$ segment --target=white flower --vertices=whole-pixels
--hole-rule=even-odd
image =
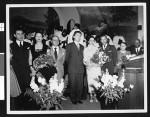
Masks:
[[[126,93],[128,89],[127,88],[123,89],[125,90]]]
[[[99,51],[99,57],[102,57],[104,53],[102,50],[100,53]]]
[[[31,89],[33,89],[34,92],[38,92],[39,91],[39,87],[38,86],[35,82],[35,77],[32,77],[30,85]]]
[[[113,89],[118,83],[117,79],[113,79],[112,85]]]
[[[131,55],[126,55],[127,60],[129,60],[131,57]]]
[[[123,83],[125,82],[120,81],[118,84],[119,87],[124,88],[124,87]]]
[[[102,89],[105,89],[104,85],[103,87],[102,85]]]
[[[119,82],[118,86],[122,88],[124,88],[124,86],[122,82]]]
[[[128,86],[132,89],[134,86],[135,85],[130,84],[130,86]]]
[[[60,93],[61,93],[64,87],[64,84],[59,84],[57,91]]]
[[[118,76],[117,75],[113,75],[114,80],[115,79],[118,79]]]
[[[98,83],[94,83],[94,85],[96,88],[97,90],[101,85],[101,83],[97,82]]]
[[[38,82],[42,84],[43,85],[47,84],[46,83],[46,80],[44,78],[40,77],[38,78]]]

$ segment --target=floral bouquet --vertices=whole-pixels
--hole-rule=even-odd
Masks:
[[[129,55],[122,56],[121,59],[122,60],[121,64],[121,68],[124,69],[125,69],[125,63],[129,61],[131,57],[132,59],[133,56],[129,54]]]
[[[93,63],[98,64],[101,66],[107,62],[111,61],[110,60],[109,56],[106,55],[106,53],[103,53],[105,52],[100,49],[98,49],[93,55],[91,59],[89,60]]]
[[[33,76],[30,84],[31,89],[28,89],[26,92],[26,94],[30,96],[32,100],[35,100],[37,104],[41,106],[41,111],[44,107],[46,110],[50,110],[53,107],[55,107],[55,109],[63,109],[61,105],[60,106],[61,99],[65,100],[65,98],[63,96],[63,92],[65,88],[64,87],[64,83],[63,79],[61,79],[61,83],[58,83],[57,74],[56,74],[51,78],[50,79],[48,83],[47,83],[44,77],[43,79],[39,74],[38,79],[37,78],[38,82],[37,84],[36,81],[37,83],[36,78],[36,77]]]
[[[40,70],[39,69],[44,67],[48,65],[53,66],[54,66],[55,62],[52,56],[51,55],[43,54],[41,55],[33,61],[33,66],[36,71]]]
[[[124,70],[122,76],[123,77],[117,78],[119,77],[115,75],[111,76],[113,75],[109,75],[109,73],[107,69],[106,68],[106,72],[97,80],[99,84],[97,88],[100,95],[100,98],[103,98],[101,97],[105,98],[105,105],[106,105],[111,102],[120,100],[120,98],[121,100],[123,96],[131,90],[134,87],[131,83],[129,87],[130,88],[124,88],[124,83],[125,79]]]
[[[41,56],[33,62],[34,67],[37,71],[35,76],[32,76],[32,78],[30,84],[31,89],[27,89],[25,95],[27,95],[31,97],[31,100],[35,100],[38,106],[39,105],[41,106],[40,110],[44,109],[49,110],[53,108],[58,109],[63,109],[61,105],[60,104],[62,99],[65,100],[64,96],[63,98],[63,93],[66,87],[66,84],[64,80],[62,78],[60,83],[58,80],[57,75],[57,71],[55,65],[54,67],[54,62],[50,55],[43,55]],[[51,60],[48,60],[49,59]]]

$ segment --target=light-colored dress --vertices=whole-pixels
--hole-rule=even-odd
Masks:
[[[94,91],[93,87],[91,87],[91,85],[96,86],[96,85],[98,82],[94,79],[99,78],[97,77],[101,75],[101,67],[95,66],[88,66],[92,64],[90,61],[90,60],[95,52],[96,52],[97,49],[98,51],[98,47],[97,47],[90,45],[84,49],[84,60],[83,58],[84,63],[86,66],[87,77],[88,85],[88,92],[91,93],[93,92],[91,91]]]
[[[12,66],[10,64],[10,95],[11,97],[15,97],[19,96],[21,92],[20,87],[18,83],[17,79]]]

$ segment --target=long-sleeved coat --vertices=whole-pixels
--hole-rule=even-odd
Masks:
[[[110,74],[111,75],[115,74],[114,73],[114,68],[116,64],[117,60],[117,51],[115,47],[116,46],[110,45],[108,44],[105,50],[103,51],[105,52],[108,57],[109,55],[110,61],[106,63],[102,66],[102,70],[105,71],[107,68],[108,70],[108,71]]]
[[[59,51],[57,59],[55,58],[53,48],[50,49],[50,52],[54,59],[56,64],[57,73],[59,82],[62,77],[63,79],[64,73],[64,64],[66,52],[65,49],[64,49],[60,47],[59,46]]]
[[[74,42],[71,43],[66,46],[66,61],[68,65],[68,73],[84,73],[84,70],[83,57],[84,45],[83,47],[80,43],[80,50],[79,50]]]

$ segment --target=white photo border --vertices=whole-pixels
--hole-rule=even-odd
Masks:
[[[146,3],[144,2],[140,2],[142,3],[87,3],[73,4],[69,3],[65,4],[6,4],[6,60],[7,74],[6,78],[7,78],[6,82],[7,88],[7,102],[7,114],[70,114],[75,113],[73,114],[86,113],[146,113],[147,111],[147,74],[147,28]],[[9,57],[10,59],[9,50],[10,50],[9,43],[10,33],[9,26],[10,28],[9,19],[9,12],[10,8],[23,7],[94,7],[99,6],[143,6],[143,22],[144,28],[143,32],[144,38],[144,109],[139,109],[121,110],[89,110],[91,111],[85,110],[69,110],[45,111],[11,111],[10,108],[10,68],[10,62]]]

